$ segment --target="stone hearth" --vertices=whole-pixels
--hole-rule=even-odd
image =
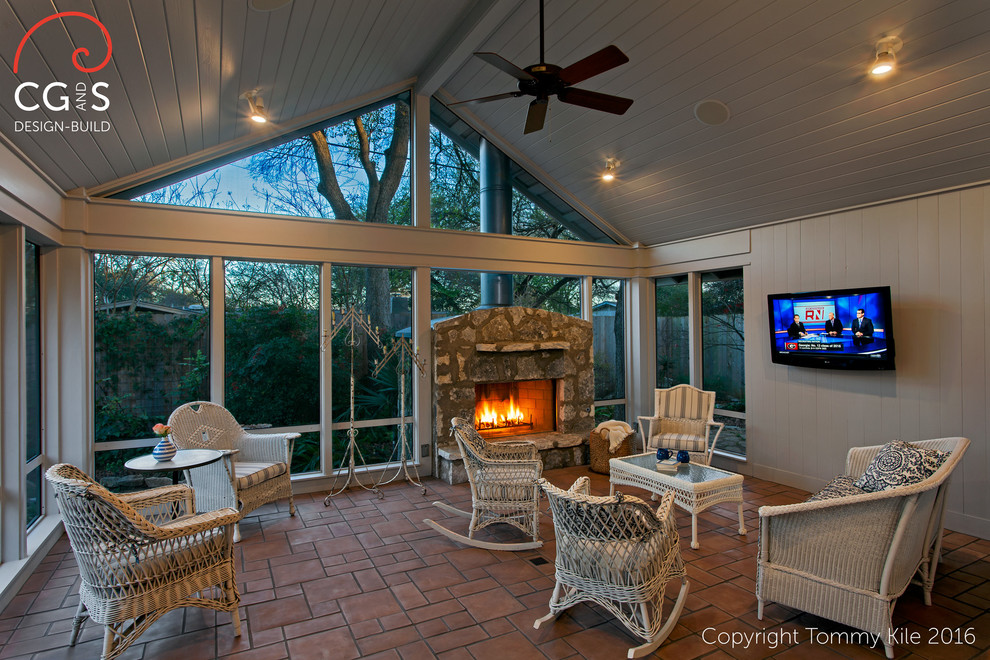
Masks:
[[[434,372],[433,395],[435,418],[433,437],[434,474],[451,484],[463,482],[466,478],[455,441],[448,434],[452,417],[475,419],[475,384],[548,379],[555,380],[557,407],[556,431],[509,437],[537,442],[545,469],[587,464],[587,440],[594,423],[591,411],[594,398],[594,379],[592,349],[592,327],[589,322],[562,314],[529,308],[508,307],[478,310],[435,324],[433,335],[433,358]]]

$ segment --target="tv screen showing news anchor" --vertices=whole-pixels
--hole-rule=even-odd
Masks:
[[[864,358],[881,357],[887,350],[887,331],[890,321],[886,317],[886,307],[877,291],[852,295],[823,296],[811,298],[805,297],[789,299],[782,297],[772,300],[772,311],[776,349],[780,352],[813,355],[855,356]]]

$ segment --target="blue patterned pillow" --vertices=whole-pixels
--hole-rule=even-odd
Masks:
[[[841,475],[836,477],[827,484],[819,491],[810,497],[807,502],[826,500],[865,493],[866,491],[854,485],[854,477],[846,475]]]
[[[918,483],[926,479],[933,474],[948,456],[948,452],[921,448],[902,441],[894,441],[884,445],[860,478],[853,482],[855,486],[867,492],[875,492]]]

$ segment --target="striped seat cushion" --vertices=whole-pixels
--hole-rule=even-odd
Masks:
[[[234,466],[238,489],[246,489],[286,473],[287,469],[286,463],[282,462],[271,463],[261,462],[237,462]]]
[[[685,433],[665,433],[661,432],[653,437],[650,445],[656,448],[662,447],[673,450],[685,450],[693,452],[704,452],[707,448],[706,437]]]

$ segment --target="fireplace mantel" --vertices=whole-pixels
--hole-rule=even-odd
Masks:
[[[480,343],[475,345],[475,350],[480,352],[510,353],[515,352],[531,352],[549,350],[566,350],[570,349],[570,342],[561,341],[526,342],[510,341],[505,342],[485,343]]]

